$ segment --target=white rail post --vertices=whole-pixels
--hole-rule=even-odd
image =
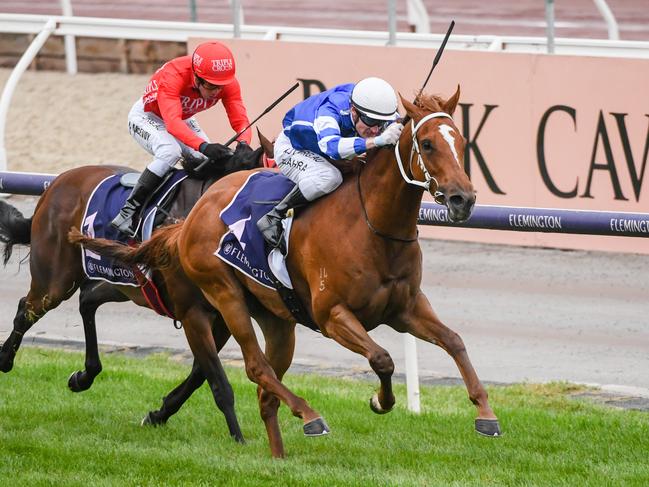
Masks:
[[[73,35],[65,35],[64,38],[66,65],[67,74],[77,74],[77,60],[75,38]],[[71,4],[71,0],[60,0],[63,15],[67,17],[72,17],[73,13]]]
[[[554,41],[555,33],[555,29],[554,0],[546,0],[545,5],[546,20],[547,44],[547,51],[549,54],[553,54],[555,50],[555,45]]]
[[[46,23],[41,31],[34,39],[28,48],[18,62],[7,80],[0,98],[0,171],[5,171],[7,167],[7,158],[5,142],[6,121],[9,107],[15,88],[21,76],[35,57],[38,52],[51,34],[56,28],[56,23],[54,19],[49,19]]]
[[[619,40],[619,31],[618,24],[613,14],[606,1],[607,0],[594,0],[597,7],[607,24],[608,34],[608,38],[611,40]]]
[[[412,30],[414,27],[414,32],[421,33],[430,33],[430,22],[425,5],[424,5],[422,0],[407,0],[407,13],[408,23]]]
[[[420,395],[416,343],[416,338],[407,333],[404,336],[404,350],[406,374],[407,398],[408,409],[413,412],[420,413]]]
[[[396,45],[396,32],[397,28],[396,9],[396,0],[388,0],[388,22],[389,34],[388,45]]]
[[[232,10],[233,28],[233,38],[241,38],[241,26],[244,22],[242,8],[239,0],[230,0]]]

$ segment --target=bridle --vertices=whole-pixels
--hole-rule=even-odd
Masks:
[[[437,180],[429,173],[424,164],[421,154],[416,136],[418,130],[428,121],[435,118],[440,118],[444,117],[452,120],[452,116],[444,112],[435,112],[425,116],[416,124],[411,119],[412,129],[412,144],[410,158],[410,172],[412,175],[412,163],[415,153],[417,156],[417,162],[424,176],[425,181],[421,181],[408,177],[404,168],[399,149],[399,140],[395,146],[395,156],[402,178],[409,184],[421,187],[430,192],[431,182],[434,182],[435,186],[433,197],[437,203],[444,204],[444,195],[438,190],[439,184]],[[405,243],[411,243],[417,241],[418,237],[418,230],[415,238],[404,238],[396,237],[382,233],[373,226],[369,219],[363,198],[360,180],[362,169],[358,172],[357,185],[361,206],[366,223],[371,231],[376,235],[385,239]]]
[[[424,164],[421,154],[416,136],[418,130],[428,121],[435,118],[448,118],[452,120],[452,116],[444,112],[434,112],[425,116],[415,125],[414,120],[411,120],[412,128],[412,142],[411,151],[409,159],[410,163],[410,173],[413,174],[412,167],[413,159],[416,153],[417,156],[416,161],[424,176],[425,181],[421,181],[412,179],[406,174],[401,158],[398,140],[395,146],[395,156],[402,178],[409,184],[421,187],[432,194],[435,201],[439,204],[444,204],[444,195],[438,190],[439,184],[437,180],[429,173]],[[435,183],[435,190],[431,192],[431,182]]]

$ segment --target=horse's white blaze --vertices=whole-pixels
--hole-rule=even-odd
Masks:
[[[449,145],[459,167],[460,165],[458,155],[455,146],[455,138],[452,134],[454,130],[451,126],[444,124],[439,125],[439,130],[443,137]]]

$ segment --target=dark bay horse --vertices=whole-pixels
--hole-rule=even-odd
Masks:
[[[420,96],[415,105],[402,98],[402,103],[413,122],[406,125],[396,149],[376,149],[367,153],[366,162],[354,176],[346,178],[337,190],[302,209],[294,220],[289,242],[288,269],[296,291],[324,335],[366,358],[380,379],[380,388],[370,401],[370,408],[377,413],[387,413],[395,404],[391,381],[394,365],[389,353],[373,341],[367,332],[382,324],[442,347],[455,361],[465,382],[470,400],[477,406],[476,431],[487,436],[500,436],[499,423],[488,402],[488,397],[470,361],[462,339],[440,321],[420,287],[422,271],[422,255],[417,236],[418,213],[424,191],[429,191],[438,202],[446,206],[450,220],[463,221],[469,217],[475,202],[475,191],[463,168],[465,140],[451,119],[460,95],[459,89],[448,101],[436,96]],[[312,423],[320,416],[280,382],[293,357],[295,321],[275,291],[264,287],[235,270],[213,255],[228,227],[216,216],[227,206],[250,174],[237,173],[220,180],[198,201],[185,222],[167,227],[136,250],[86,238],[75,232],[70,237],[94,250],[129,263],[142,263],[162,267],[179,261],[188,277],[199,286],[209,301],[222,315],[227,326],[241,347],[248,377],[259,386],[259,401],[273,456],[282,456],[284,452],[277,416],[280,399],[306,424]],[[266,339],[266,352],[262,353],[252,327],[250,315],[272,322],[272,327],[262,326]],[[262,304],[261,309],[253,310],[246,305],[246,296],[251,294]]]
[[[85,279],[79,247],[68,242],[67,233],[71,225],[79,225],[88,199],[97,183],[109,175],[132,171],[127,168],[100,166],[85,166],[68,171],[58,176],[40,199],[31,220],[24,218],[20,212],[6,203],[0,201],[0,237],[5,244],[5,264],[9,258],[13,244],[31,244],[30,267],[32,279],[29,294],[20,300],[11,334],[0,350],[0,370],[7,373],[12,369],[14,358],[24,335],[37,321],[80,288],[79,307],[83,321],[86,344],[85,370],[75,372],[69,377],[68,385],[73,392],[88,390],[102,369],[98,351],[95,318],[97,308],[104,303],[131,300],[140,306],[149,306],[140,289],[129,286],[118,286],[107,282]],[[153,279],[170,311],[183,325],[189,343],[196,357],[190,374],[184,382],[164,398],[161,410],[149,412],[142,423],[163,424],[206,379],[210,385],[217,405],[224,413],[231,435],[239,441],[243,440],[234,409],[234,398],[231,387],[216,353],[229,339],[230,334],[219,313],[207,303],[200,292],[178,267],[161,273],[156,271]],[[262,148],[255,150],[241,145],[234,155],[206,165],[202,175],[188,178],[182,182],[169,212],[169,219],[184,218],[200,196],[210,185],[223,176],[232,172],[261,166]],[[214,332],[210,340],[206,340],[201,334]],[[205,343],[214,345],[205,351]],[[191,175],[194,170],[188,166]]]

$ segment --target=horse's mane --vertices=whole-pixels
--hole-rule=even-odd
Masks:
[[[442,111],[442,105],[446,101],[442,96],[438,95],[431,95],[422,93],[416,97],[414,104],[418,107],[424,110],[432,112],[437,112]]]
[[[185,158],[182,163],[183,168],[188,172],[189,177],[202,180],[217,179],[237,171],[253,169],[261,166],[261,155],[264,148],[253,149],[246,144],[239,144],[232,155],[216,160],[211,160],[197,171],[203,161],[195,158]]]

